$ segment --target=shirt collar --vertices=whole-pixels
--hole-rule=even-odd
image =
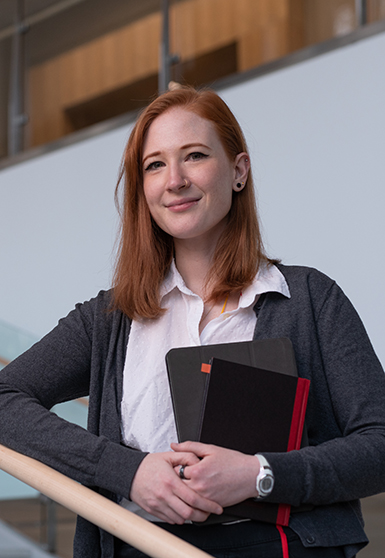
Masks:
[[[288,285],[284,276],[281,272],[275,265],[263,263],[260,267],[256,275],[252,284],[243,291],[239,303],[239,307],[246,308],[255,303],[257,297],[263,293],[272,292],[277,292],[288,298],[291,297]]]
[[[249,306],[255,302],[257,296],[267,292],[277,292],[288,298],[291,297],[288,285],[283,275],[275,265],[269,264],[262,264],[259,269],[252,284],[243,291],[240,301],[239,306],[245,308]],[[160,291],[161,299],[171,292],[175,288],[185,294],[196,296],[186,285],[175,264],[173,259],[169,271],[161,287]]]
[[[160,295],[161,299],[171,292],[172,290],[177,289],[184,294],[195,295],[186,285],[175,264],[175,260],[173,259],[168,273],[161,286],[160,291]]]

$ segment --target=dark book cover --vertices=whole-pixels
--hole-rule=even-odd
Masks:
[[[239,451],[250,455],[266,452],[284,452],[300,448],[310,381],[280,373],[213,358],[210,371],[207,369],[209,381],[206,385],[206,392],[201,415],[202,419],[200,441]],[[251,500],[226,508],[225,512],[237,516],[287,525],[290,514],[290,506],[283,504],[274,504]]]

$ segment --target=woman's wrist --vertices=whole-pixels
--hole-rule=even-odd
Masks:
[[[256,498],[259,500],[263,499],[269,496],[274,488],[274,484],[275,480],[273,471],[269,463],[265,457],[260,454],[255,454],[259,461],[260,468],[256,478],[256,490],[258,494]]]

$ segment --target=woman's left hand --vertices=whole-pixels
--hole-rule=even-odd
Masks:
[[[176,452],[192,452],[201,460],[197,463],[184,468],[184,476],[189,486],[195,491],[201,495],[216,502],[224,507],[238,503],[248,498],[257,496],[256,481],[260,466],[258,457],[212,445],[189,441],[177,444],[173,443],[170,447]]]

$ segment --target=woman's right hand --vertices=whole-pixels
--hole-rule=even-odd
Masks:
[[[177,453],[171,451],[160,453],[150,453],[142,461],[136,473],[131,486],[130,499],[136,503],[146,511],[162,520],[172,524],[182,524],[187,520],[200,522],[206,520],[210,513],[221,514],[223,510],[220,505],[196,493],[176,474],[173,467],[192,465],[200,460],[193,454],[183,452]]]

